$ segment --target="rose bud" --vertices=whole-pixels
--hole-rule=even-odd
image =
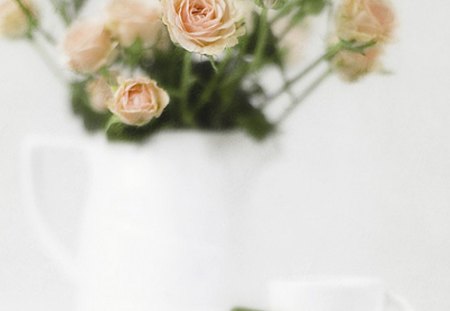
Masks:
[[[78,22],[71,26],[66,35],[63,44],[63,48],[68,60],[67,62],[69,67],[73,70],[77,72],[86,74],[95,72],[112,61],[116,54],[114,50],[116,45],[113,41],[110,33],[105,27],[104,22],[93,20]]]
[[[377,42],[383,42],[389,40],[393,31],[395,19],[393,10],[386,0],[344,0],[337,12],[336,21],[337,36],[342,39],[349,41],[368,42],[373,40]]]
[[[107,26],[110,30],[115,38],[117,38],[120,44],[126,47],[131,46],[137,39],[141,39],[145,47],[146,46],[152,46],[157,42],[161,34],[161,30],[163,27],[161,20],[161,10],[159,2],[144,2],[140,0],[112,0],[106,10],[107,16]]]
[[[344,0],[338,9],[336,17],[336,36],[343,40],[363,45],[373,41],[373,45],[360,51],[342,50],[332,60],[333,67],[338,71],[343,78],[349,81],[354,81],[367,74],[379,68],[379,59],[383,51],[385,43],[391,38],[395,22],[394,12],[386,0]]]
[[[234,0],[162,0],[163,16],[163,21],[166,25],[172,41],[178,44],[188,51],[209,55],[217,55],[224,51],[224,49],[235,46],[238,42],[238,37],[245,34],[244,22],[235,5]]]
[[[122,82],[115,94],[113,100],[109,106],[110,111],[120,119],[123,123],[134,126],[142,126],[148,123],[154,118],[158,118],[169,103],[169,97],[165,90],[159,87],[155,81],[148,78],[140,78],[136,79],[129,79]]]
[[[351,82],[357,80],[363,76],[374,71],[380,67],[379,62],[379,58],[383,51],[378,47],[372,47],[366,49],[364,53],[360,53],[351,51],[342,51],[337,54],[334,58],[332,62],[334,68],[340,75],[343,79]]]
[[[0,36],[5,38],[14,39],[24,37],[30,29],[30,23],[29,18],[25,12],[15,0],[2,0],[0,3]],[[22,3],[25,8],[34,18],[37,16],[37,12],[35,8],[30,1],[26,0],[22,0]]]
[[[90,81],[86,86],[86,90],[91,108],[95,111],[101,113],[108,111],[108,107],[113,99],[113,92],[111,86],[107,82],[105,78],[100,77]]]

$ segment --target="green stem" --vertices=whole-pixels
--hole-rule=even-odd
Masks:
[[[212,68],[213,68],[215,72],[218,72],[218,68],[216,64],[215,60],[213,56],[208,56],[208,59],[210,63]]]
[[[55,45],[56,41],[52,35],[48,32],[43,29],[39,24],[39,22],[36,17],[30,9],[26,6],[24,4],[21,0],[15,0],[17,4],[25,15],[26,15],[28,21],[29,27],[28,34],[28,38],[33,38],[33,31],[35,30],[42,35],[45,40],[49,43],[53,45]]]
[[[283,8],[278,11],[277,15],[273,16],[275,17],[271,19],[270,24],[273,24],[282,18],[286,15],[292,12],[292,11],[297,3],[297,1],[289,1]]]
[[[195,109],[195,112],[197,112],[204,107],[204,106],[211,98],[211,97],[216,90],[216,89],[223,74],[231,58],[232,54],[230,50],[228,50],[226,55],[224,59],[220,62],[216,70],[215,69],[215,73],[209,82],[206,86]]]
[[[261,13],[260,18],[257,36],[257,42],[254,53],[252,61],[249,63],[243,63],[240,67],[236,68],[233,72],[224,82],[224,87],[230,86],[229,92],[234,95],[236,89],[239,85],[239,82],[242,81],[243,77],[256,70],[262,65],[263,61],[264,54],[267,43],[270,25],[268,21],[268,8],[263,8]],[[241,51],[238,56],[240,58],[243,56]],[[246,46],[249,42],[245,42]],[[228,106],[227,102],[225,106]]]
[[[33,45],[35,49],[49,69],[54,75],[57,78],[61,81],[65,81],[67,79],[66,78],[62,73],[59,67],[48,54],[41,45],[37,42],[35,38],[31,37],[33,38],[30,38],[30,41]]]
[[[42,28],[38,26],[36,29],[48,43],[52,45],[56,45],[56,39],[48,32]]]
[[[258,32],[258,39],[253,59],[251,64],[249,70],[252,71],[256,69],[260,66],[263,61],[264,51],[266,47],[267,40],[269,31],[269,25],[267,16],[268,12],[268,8],[263,8],[260,17],[260,22]]]
[[[65,25],[68,26],[71,24],[72,20],[72,19],[69,14],[67,8],[65,1],[62,3],[58,0],[52,0],[50,1],[53,6],[53,7],[62,19]]]
[[[307,99],[309,95],[310,95],[330,76],[332,72],[332,68],[329,68],[309,85],[303,92],[283,113],[280,117],[275,123],[277,126],[283,122],[299,105]]]
[[[192,115],[188,108],[189,100],[189,96],[191,83],[192,69],[192,64],[191,53],[187,52],[184,55],[182,72],[180,89],[181,97],[181,103],[180,108],[181,112],[181,116],[184,122],[189,125],[193,125],[193,120]]]
[[[300,72],[292,78],[287,81],[281,88],[270,96],[268,100],[269,102],[275,99],[281,95],[290,88],[293,84],[297,82],[303,78],[324,61],[332,59],[336,54],[344,48],[344,46],[340,42],[328,49],[329,50],[314,61],[302,71]]]

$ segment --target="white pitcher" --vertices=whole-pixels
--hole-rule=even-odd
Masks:
[[[112,144],[99,137],[93,138],[89,143],[64,139],[35,137],[28,139],[24,145],[22,157],[24,198],[33,224],[45,248],[67,275],[79,285],[81,295],[78,311],[116,311],[229,310],[232,306],[230,300],[232,285],[232,261],[230,255],[231,230],[230,219],[240,199],[247,191],[258,165],[265,156],[267,149],[238,133],[224,134],[208,134],[193,132],[171,132],[160,134],[142,145],[124,144]],[[83,214],[78,255],[74,257],[52,232],[44,221],[36,200],[36,183],[48,182],[36,173],[47,170],[39,167],[38,157],[53,156],[60,151],[78,154],[80,160],[76,163],[86,163],[79,171],[88,175],[88,193]],[[53,180],[48,187],[58,188],[58,180]],[[72,189],[66,189],[54,195],[65,195]],[[64,161],[63,155],[55,161]],[[59,208],[64,214],[64,205]]]

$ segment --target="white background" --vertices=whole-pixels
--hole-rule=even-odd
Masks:
[[[280,152],[263,170],[251,193],[250,205],[242,218],[249,222],[243,242],[247,244],[245,256],[254,263],[245,273],[257,283],[275,277],[313,273],[375,275],[383,278],[392,289],[409,298],[418,310],[435,311],[450,310],[450,89],[448,74],[450,70],[450,3],[442,0],[398,0],[394,4],[398,12],[399,24],[396,42],[387,53],[386,66],[395,73],[390,76],[373,76],[355,85],[344,84],[334,77],[304,103],[284,125],[279,138]],[[52,134],[85,137],[80,121],[71,115],[65,86],[50,74],[44,64],[26,43],[0,41],[0,310],[16,311],[35,310],[70,310],[76,298],[76,288],[59,275],[52,261],[42,250],[27,222],[19,191],[18,161],[19,145],[23,138],[31,133]],[[76,227],[73,223],[74,207],[62,207],[46,211],[55,231],[68,241],[75,235]],[[260,294],[257,289],[247,292],[248,302],[258,306]],[[312,35],[311,42],[323,40],[320,35]],[[47,20],[45,24],[52,28],[57,24]]]

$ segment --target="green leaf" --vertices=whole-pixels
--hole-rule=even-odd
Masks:
[[[249,105],[242,105],[241,109],[235,113],[235,117],[236,123],[239,127],[246,131],[249,135],[258,140],[262,140],[266,138],[275,131],[275,125],[268,120],[265,115],[262,111],[248,104]]]
[[[355,40],[348,41],[343,39],[340,39],[340,45],[341,43],[343,49],[357,53],[364,54],[366,49],[367,49],[377,44],[377,40],[373,40],[366,42],[358,42]]]

